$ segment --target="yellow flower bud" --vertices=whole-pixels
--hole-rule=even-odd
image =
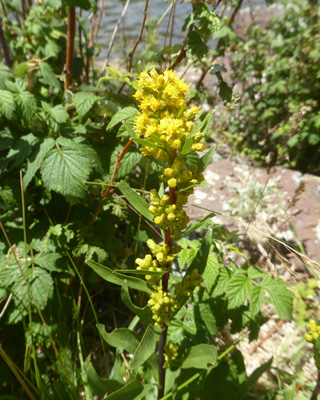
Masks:
[[[173,178],[172,177],[169,181],[168,179],[168,185],[171,187],[176,187],[177,183],[177,179]]]

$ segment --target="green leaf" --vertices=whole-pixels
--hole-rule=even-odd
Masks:
[[[263,270],[263,269],[257,266],[250,266],[248,269],[247,274],[248,272],[248,277],[251,279],[263,278],[269,275],[268,274],[268,273]]]
[[[119,191],[120,190],[125,197],[126,199],[135,209],[137,211],[144,217],[148,220],[152,222],[153,222],[154,216],[148,209],[149,206],[147,202],[132,189],[131,188],[126,182],[122,181],[118,184]]]
[[[233,274],[233,272],[224,266],[220,266],[220,273],[218,279],[212,292],[212,297],[216,297],[221,295],[224,294],[228,285],[229,281]]]
[[[136,379],[135,380],[127,384],[127,385],[120,389],[108,395],[108,400],[136,400],[141,399],[140,394],[143,392],[144,388],[143,384]]]
[[[134,107],[131,106],[127,107],[126,107],[116,113],[112,118],[107,126],[106,130],[110,130],[118,124],[127,119],[132,118],[138,115],[139,115],[139,111]]]
[[[215,255],[209,254],[205,270],[203,276],[204,283],[209,293],[213,290],[213,288],[218,276],[219,276],[220,268],[219,262]]]
[[[274,280],[269,276],[263,280],[262,283],[263,288],[267,290],[273,303],[280,318],[289,320],[292,318],[293,304],[294,293],[287,288],[288,284],[277,276]]]
[[[224,64],[213,64],[210,69],[209,72],[212,75],[216,74],[218,72],[227,72],[227,70]]]
[[[209,230],[206,235],[204,239],[203,239],[200,247],[196,255],[187,271],[187,275],[191,274],[194,270],[195,269],[197,269],[199,274],[201,275],[204,273],[207,263],[210,250],[210,247],[212,243],[212,230]]]
[[[226,291],[228,302],[228,309],[232,309],[238,307],[244,303],[249,297],[252,289],[252,284],[250,279],[246,275],[240,274],[235,274],[231,279],[228,284]]]
[[[149,147],[154,148],[159,148],[159,144],[157,143],[152,142],[148,140],[139,138],[132,138],[132,140],[136,143],[140,144],[140,145]]]
[[[200,173],[204,171],[210,163],[212,159],[214,153],[216,149],[216,146],[212,146],[199,160],[197,163],[198,169],[198,173]]]
[[[147,324],[151,324],[153,322],[151,309],[148,305],[143,308],[140,308],[134,305],[131,299],[128,288],[128,284],[126,280],[124,280],[121,290],[121,298],[123,302],[134,314],[138,316],[141,321]]]
[[[125,155],[122,160],[122,165],[118,171],[117,176],[118,179],[124,177],[129,174],[133,172],[135,168],[140,161],[142,157],[141,153],[137,151],[135,150],[137,149],[130,150],[129,148],[129,150]]]
[[[262,286],[257,285],[253,286],[252,291],[250,298],[250,311],[253,316],[254,316],[260,311],[265,300],[264,288]]]
[[[37,142],[38,138],[31,133],[28,134],[20,137],[20,138],[15,144],[9,151],[6,158],[10,163],[10,169],[16,168],[20,166],[25,159],[31,152],[34,146]]]
[[[91,398],[94,398],[95,396],[104,397],[107,393],[111,394],[125,385],[116,380],[108,379],[104,379],[99,376],[92,365],[89,359],[87,359],[85,365],[86,370],[85,372],[89,389],[91,393]]]
[[[70,195],[76,197],[82,197],[86,194],[86,190],[84,183],[89,177],[92,167],[90,160],[85,154],[78,151],[78,149],[73,149],[64,147],[51,150],[47,153],[42,163],[41,172],[44,184],[49,190],[53,190],[64,195]]]
[[[217,362],[218,357],[216,347],[212,345],[204,344],[201,344],[191,347],[183,361],[180,368],[184,369],[188,368],[203,369],[207,370],[210,365],[214,366]]]
[[[5,81],[8,80],[13,80],[14,78],[14,76],[12,70],[7,66],[3,64],[0,64],[0,88],[1,90],[6,88]]]
[[[18,108],[22,115],[22,116],[27,123],[30,123],[37,109],[37,104],[35,98],[30,92],[25,91],[17,94],[15,98],[16,103]]]
[[[195,305],[195,310],[199,315],[201,318],[202,322],[205,326],[207,330],[210,335],[215,335],[217,334],[217,330],[216,321],[211,310],[209,305],[204,303],[200,303]]]
[[[86,260],[86,264],[90,266],[93,270],[105,280],[111,283],[122,286],[125,280],[127,281],[128,287],[150,294],[152,293],[151,289],[150,289],[145,281],[141,279],[124,275],[109,268],[92,260]]]
[[[188,136],[184,144],[183,148],[181,152],[182,155],[185,155],[191,152],[192,149],[193,139],[191,136]]]
[[[47,63],[43,61],[41,61],[40,66],[40,71],[42,78],[41,77],[41,82],[47,85],[60,89],[61,87],[59,80],[57,79],[53,70],[51,66]]]
[[[77,112],[80,117],[82,120],[91,109],[97,100],[99,100],[99,97],[89,92],[79,92],[74,94],[73,99],[74,104]]]
[[[57,272],[65,271],[67,270],[66,263],[65,259],[58,253],[38,253],[34,258],[34,263],[42,268],[47,270],[50,271],[59,271]]]
[[[198,219],[198,221],[189,225],[189,227],[183,232],[183,236],[184,235],[188,234],[198,229],[209,219],[213,218],[216,214],[217,213],[211,213],[206,216],[206,217],[202,219]]]
[[[200,59],[205,55],[207,54],[209,50],[207,45],[203,42],[198,32],[194,30],[188,33],[188,39],[185,48],[187,51],[188,56],[191,58],[195,58]]]
[[[223,101],[230,102],[232,98],[232,88],[230,88],[226,82],[221,79],[219,82],[219,95]]]
[[[33,178],[40,167],[42,162],[49,150],[53,148],[55,143],[53,138],[45,138],[43,142],[35,147],[31,155],[28,159],[27,167],[26,168],[26,172],[23,178],[24,190],[26,189],[32,179]]]
[[[49,298],[52,298],[53,294],[53,280],[48,272],[38,267],[28,268],[28,273],[24,272],[28,280],[30,289],[36,302],[40,309],[44,309],[46,305]],[[28,303],[28,288],[24,278],[22,275],[19,275],[16,281],[12,287],[12,291],[14,295],[14,301],[17,306],[22,305],[27,309]],[[32,304],[34,299],[30,296]]]
[[[101,336],[109,345],[118,349],[123,349],[129,353],[134,354],[140,342],[139,336],[135,333],[127,328],[121,328],[113,330],[112,332],[108,334],[105,329],[105,326],[101,324],[97,324],[97,327]]]
[[[0,111],[6,118],[10,120],[13,119],[15,108],[15,106],[14,97],[12,93],[6,90],[0,90]]]
[[[270,370],[272,364],[273,358],[270,358],[268,361],[256,369],[254,371],[245,382],[243,382],[239,390],[236,395],[236,398],[240,400],[244,400],[248,398],[248,394],[250,389],[254,386],[262,375],[264,373]]]
[[[63,106],[60,104],[53,107],[49,104],[43,101],[41,103],[46,115],[48,124],[52,130],[56,132],[60,129],[60,125],[65,123],[67,122],[69,118],[68,114]]]
[[[149,325],[146,330],[143,336],[141,341],[136,349],[131,363],[130,368],[134,370],[138,369],[151,355],[155,353],[155,349],[157,341],[159,337],[159,333],[155,332],[155,327]]]

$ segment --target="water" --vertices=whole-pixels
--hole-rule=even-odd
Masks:
[[[120,45],[124,46],[128,49],[131,49],[139,33],[143,17],[145,2],[144,0],[132,0],[118,30],[115,42],[116,48],[113,47],[111,57],[121,53]],[[114,28],[121,14],[126,1],[112,0],[108,0],[101,23],[100,29],[97,41],[101,48],[99,59],[104,60],[106,56]],[[172,44],[181,43],[185,37],[185,32],[182,32],[182,27],[186,18],[190,15],[192,8],[191,3],[184,2],[184,3],[177,2],[174,24],[174,29],[172,39]],[[171,3],[163,0],[150,0],[147,18],[158,22]],[[166,35],[170,12],[170,10],[157,28],[159,44],[164,44]],[[264,4],[264,0],[252,0],[251,2],[253,7]],[[244,0],[242,8],[249,7],[249,0]]]

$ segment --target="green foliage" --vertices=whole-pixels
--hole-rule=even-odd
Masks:
[[[253,23],[247,31],[248,39],[244,40],[238,37],[230,37],[225,44],[233,53],[232,68],[233,83],[237,83],[246,89],[240,94],[239,105],[232,113],[232,117],[227,119],[219,128],[227,142],[237,151],[263,162],[269,154],[268,163],[277,162],[303,172],[318,173],[320,157],[319,104],[317,95],[319,91],[318,82],[319,73],[317,65],[320,55],[319,34],[316,15],[320,6],[308,2],[295,1],[293,6],[288,8],[285,2],[283,16],[276,18],[269,29],[264,29]]]

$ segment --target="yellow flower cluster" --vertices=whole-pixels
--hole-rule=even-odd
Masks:
[[[176,158],[173,163],[171,167],[161,169],[162,174],[159,178],[168,183],[169,187],[173,187],[179,190],[184,189],[192,185],[198,184],[204,180],[204,177],[202,173],[198,174],[198,167],[196,164],[192,164],[188,169],[183,169],[183,166],[186,160],[184,158],[180,159]],[[191,190],[184,191],[182,195],[180,195],[182,205],[185,204],[189,195],[193,192],[192,188]]]
[[[164,356],[166,365],[170,365],[171,361],[175,360],[177,358],[179,346],[171,341],[166,345],[164,347],[164,352],[165,350]]]
[[[153,257],[150,254],[146,255],[144,259],[138,258],[134,261],[138,266],[137,265],[137,270],[144,270],[152,272],[161,272],[162,270],[158,265],[158,261],[153,259]],[[151,285],[158,284],[159,280],[159,277],[152,275],[145,275],[145,278]]]
[[[147,242],[147,246],[148,246],[152,253],[156,258],[159,263],[159,264],[164,265],[169,263],[173,261],[174,260],[174,256],[170,254],[170,248],[167,244],[163,243],[157,244],[151,239],[150,238]]]
[[[178,203],[174,204],[170,204],[170,200],[168,195],[163,195],[160,199],[160,197],[155,189],[150,190],[150,200],[151,204],[148,210],[155,215],[154,222],[158,225],[164,230],[168,229],[168,227],[174,227],[174,231],[181,231],[185,229],[190,220],[187,214],[183,208],[183,205]]]
[[[141,151],[143,155],[151,155],[163,161],[170,162],[174,151],[178,153],[182,150],[186,140],[192,133],[194,125],[193,119],[195,115],[199,113],[198,107],[194,106],[185,111],[187,97],[189,93],[189,86],[183,82],[185,81],[178,78],[174,71],[166,70],[162,74],[158,74],[154,68],[150,73],[142,72],[137,82],[139,89],[134,96],[138,101],[141,112],[140,116],[136,119],[136,132],[138,137],[142,136],[150,142],[150,146],[146,145],[142,147]],[[193,137],[192,145],[191,149],[195,151],[203,151],[205,148],[205,144],[199,142],[203,136],[201,132],[197,132]]]
[[[176,286],[176,296],[178,297],[182,295],[187,296],[191,296],[195,287],[199,286],[203,281],[202,275],[198,274],[198,269],[194,269],[191,274],[186,276],[183,281],[178,283]]]
[[[311,319],[310,318],[309,323],[307,326],[308,333],[305,333],[305,338],[308,342],[315,343],[319,336],[320,332],[320,326],[317,325],[315,320]]]
[[[151,299],[147,302],[151,307],[156,327],[162,323],[168,326],[170,323],[170,319],[171,309],[176,306],[175,300],[168,295],[162,288],[162,284],[157,287],[157,291],[153,291],[151,295]]]

